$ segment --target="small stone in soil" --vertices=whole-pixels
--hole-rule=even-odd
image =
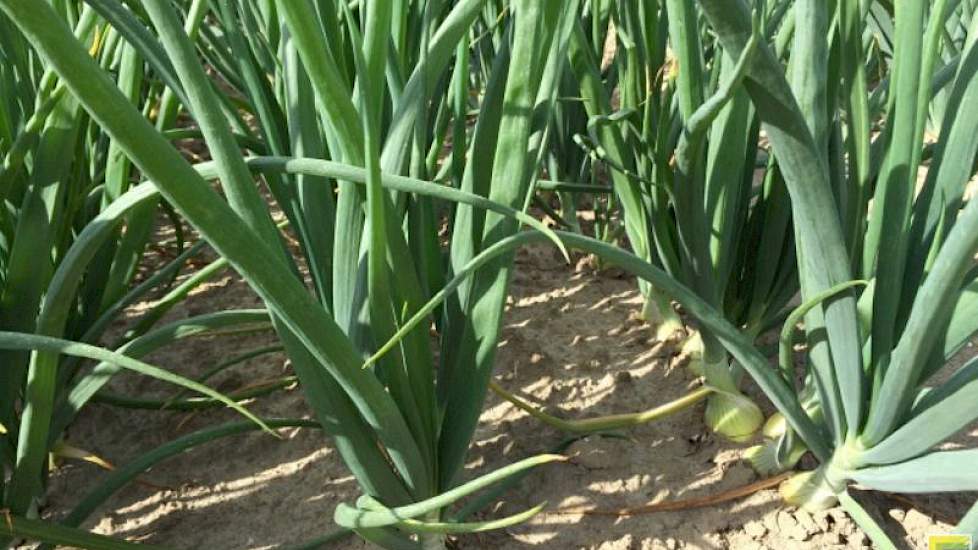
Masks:
[[[898,522],[903,521],[906,514],[904,510],[897,508],[889,510],[889,515]]]
[[[760,522],[754,521],[748,523],[744,526],[744,530],[748,536],[754,539],[759,539],[768,533],[768,529],[765,525]]]
[[[807,511],[799,509],[795,514],[795,518],[797,519],[799,524],[809,536],[810,535],[820,532],[812,517]]]
[[[777,527],[779,532],[790,539],[798,541],[805,541],[809,539],[810,535],[794,516],[783,510],[778,512],[777,517]]]
[[[613,441],[604,440],[600,438],[588,437],[575,442],[568,450],[568,454],[574,457],[573,462],[588,469],[609,469],[626,463],[628,459],[628,453]]]

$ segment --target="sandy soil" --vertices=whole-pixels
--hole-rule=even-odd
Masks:
[[[758,480],[740,458],[744,446],[717,439],[703,426],[701,404],[665,420],[624,432],[620,437],[593,436],[571,444],[572,461],[536,470],[482,517],[512,513],[546,500],[551,507],[528,523],[505,531],[460,537],[452,545],[463,549],[578,548],[631,549],[797,549],[869,547],[869,542],[840,510],[811,514],[783,506],[773,489],[714,507],[620,518],[559,512],[561,508],[610,510],[666,500],[704,497]],[[653,341],[650,328],[635,319],[639,304],[634,281],[615,272],[595,272],[584,262],[568,267],[549,247],[540,246],[519,252],[495,378],[503,387],[547,405],[549,411],[567,418],[636,411],[678,397],[697,384],[672,345]],[[84,525],[99,532],[178,548],[259,549],[300,543],[331,531],[332,510],[338,502],[355,500],[358,488],[327,439],[315,430],[286,430],[281,441],[254,432],[204,446],[165,462],[116,495]],[[226,410],[195,413],[143,412],[93,404],[70,430],[70,442],[120,464],[174,437],[236,417]],[[553,447],[567,438],[491,395],[468,462],[471,476]],[[904,537],[910,547],[923,548],[925,535],[948,529],[940,520],[954,520],[975,496],[896,498],[866,493],[860,498],[896,537]],[[184,374],[200,374],[228,355],[269,344],[275,339],[269,333],[193,339],[149,357],[151,362]],[[173,319],[225,308],[258,306],[258,299],[230,272],[201,288],[169,315]],[[67,462],[53,475],[45,515],[55,518],[66,511],[103,472],[88,463]],[[285,373],[288,363],[282,355],[269,355],[251,361],[215,380],[217,388],[228,391]],[[254,401],[252,410],[266,415],[296,417],[309,414],[296,388]],[[119,375],[112,388],[134,395],[171,395],[173,390],[134,376]],[[365,544],[348,537],[328,548],[362,548]]]

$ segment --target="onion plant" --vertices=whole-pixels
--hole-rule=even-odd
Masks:
[[[520,471],[558,458],[542,454],[461,485],[463,460],[480,412],[492,366],[512,261],[511,246],[522,222],[555,237],[538,222],[520,212],[535,180],[577,3],[524,1],[510,3],[499,21],[486,21],[482,1],[409,3],[214,2],[211,7],[223,26],[216,30],[203,26],[196,42],[171,3],[150,1],[123,6],[112,0],[90,2],[146,60],[155,59],[172,78],[167,83],[196,122],[214,161],[206,167],[189,165],[137,108],[122,100],[121,89],[56,18],[48,4],[11,0],[0,6],[76,100],[157,190],[261,296],[311,406],[365,492],[357,504],[338,507],[335,520],[383,547],[440,547],[446,534],[500,527],[526,519],[540,507],[500,520],[471,523],[453,519],[446,507],[465,496]],[[452,164],[459,189],[424,182],[445,135],[437,116],[466,116],[465,86],[481,70],[488,78],[475,127],[458,124],[451,143],[470,152]],[[430,326],[419,326],[402,336],[393,351],[371,362],[365,360],[438,291],[445,272],[472,276],[432,318],[442,345],[436,361],[430,342]],[[247,158],[238,143],[251,129],[239,126],[201,63],[201,53],[246,98],[270,157]],[[252,170],[259,171],[299,239],[312,288],[307,287],[257,187]],[[467,43],[484,23],[503,25],[490,65],[474,70]],[[447,251],[441,249],[438,234],[443,211],[453,228]],[[205,177],[218,177],[224,198],[207,183]]]
[[[202,250],[203,244],[180,250],[177,258],[135,284],[138,268],[157,220],[157,207],[144,201],[148,187],[130,190],[133,173],[131,162],[122,154],[118,144],[87,116],[81,106],[8,18],[0,15],[0,85],[3,100],[0,104],[0,157],[0,310],[0,469],[0,507],[17,516],[35,515],[44,493],[50,455],[84,456],[88,453],[63,441],[64,430],[111,373],[90,371],[81,359],[97,359],[88,345],[102,342],[107,330],[128,305],[169,284],[187,259]],[[56,17],[60,25],[71,24],[75,38],[87,53],[89,62],[114,75],[113,82],[130,106],[149,112],[163,89],[144,85],[143,60],[117,31],[105,25],[94,10],[79,4],[64,3]],[[151,322],[112,343],[114,347],[130,344],[141,335],[158,340],[157,346],[173,341],[181,329],[196,322],[191,319],[154,334]],[[123,366],[208,393],[218,402],[231,403],[203,387],[138,362]],[[211,329],[230,326],[233,315],[202,323]],[[171,304],[155,306],[151,316],[158,318]],[[43,336],[33,349],[25,333]],[[0,533],[0,547],[11,540]],[[178,247],[185,248],[178,230]]]
[[[968,491],[978,489],[972,448],[947,449],[941,445],[978,419],[974,360],[955,368],[948,362],[978,329],[973,312],[974,258],[978,245],[978,204],[968,199],[966,186],[974,174],[977,144],[973,138],[978,120],[969,105],[978,87],[975,59],[978,21],[967,2],[896,2],[889,8],[894,26],[891,71],[887,79],[874,82],[867,74],[867,3],[843,1],[833,3],[797,0],[792,9],[795,30],[787,69],[765,44],[748,67],[744,85],[758,111],[791,195],[803,299],[812,309],[805,318],[810,372],[819,408],[815,426],[793,411],[784,417],[822,464],[817,470],[798,475],[785,493],[805,506],[827,506],[839,500],[881,548],[895,547],[848,492],[850,484],[893,492]],[[725,50],[736,56],[747,46],[752,30],[747,4],[700,0],[699,5]],[[924,145],[930,104],[940,82],[935,76],[950,70],[939,135],[931,145]],[[966,13],[970,19],[960,55],[945,63],[940,53],[950,21],[959,26]],[[879,118],[873,117],[871,86],[880,86],[884,99]],[[972,533],[978,528],[978,513],[973,509],[958,528]],[[870,281],[857,299],[851,286],[855,274]],[[795,385],[794,369],[785,363],[786,382]],[[928,174],[919,187],[917,173],[925,165]]]
[[[774,32],[783,10],[765,12],[747,51],[738,56],[729,55],[702,28],[693,2],[618,3],[597,1],[588,3],[588,11],[575,27],[568,56],[577,90],[566,102],[579,109],[577,120],[564,125],[579,129],[577,140],[608,173],[623,218],[624,232],[633,253],[661,267],[695,291],[749,333],[756,336],[776,323],[798,288],[787,193],[775,161],[760,147],[760,120],[739,83],[758,43]],[[738,441],[750,438],[764,420],[759,408],[738,390],[742,372],[708,329],[693,330],[686,348],[694,353],[694,371],[705,376],[705,386],[668,404],[628,417],[628,423],[653,420],[707,398],[706,421],[716,432]],[[642,316],[656,327],[658,339],[671,339],[684,327],[666,295],[642,280],[639,286],[645,300]],[[620,424],[609,419],[594,419],[582,425],[608,427]]]

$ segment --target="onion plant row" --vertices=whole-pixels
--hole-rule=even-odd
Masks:
[[[806,371],[817,397],[818,413],[810,418],[784,416],[822,464],[816,471],[798,475],[785,493],[807,506],[828,506],[839,500],[881,548],[894,545],[847,491],[851,483],[884,491],[929,492],[973,490],[978,482],[972,467],[976,450],[941,447],[976,419],[974,360],[957,367],[950,361],[977,329],[972,312],[978,205],[967,199],[967,185],[974,172],[976,147],[973,136],[978,121],[967,105],[978,84],[973,58],[978,22],[968,2],[898,2],[875,16],[890,18],[893,49],[884,62],[889,68],[886,80],[874,82],[867,70],[872,52],[865,39],[880,31],[868,23],[865,3],[798,1],[792,5],[795,28],[787,68],[770,48],[762,48],[748,68],[744,85],[758,112],[791,197],[803,301],[818,301],[804,321],[809,350]],[[735,56],[744,51],[753,27],[748,7],[741,3],[732,11],[728,3],[705,1],[698,3],[721,44]],[[940,120],[929,120],[932,97],[944,87],[947,93]],[[977,513],[972,509],[959,528],[974,532]],[[918,187],[918,172],[925,154],[930,155],[926,179]],[[786,382],[794,386],[795,368],[785,363]],[[868,280],[868,286],[837,290],[857,279]],[[946,62],[941,46],[961,52]],[[941,83],[935,76],[946,68],[954,76]],[[870,91],[874,85],[886,99],[876,103]]]
[[[481,14],[482,2],[426,6],[420,12],[377,2],[353,12],[345,5],[214,3],[213,10],[226,24],[221,35],[210,37],[234,65],[227,68],[254,110],[266,148],[274,155],[328,158],[361,170],[359,179],[267,170],[264,179],[298,237],[315,291],[308,290],[259,191],[218,94],[174,5],[149,1],[131,10],[115,2],[93,2],[84,10],[105,16],[146,61],[152,60],[198,125],[213,159],[213,175],[220,179],[223,197],[164,139],[69,31],[50,6],[11,1],[2,7],[71,94],[161,194],[247,280],[268,305],[268,318],[282,341],[311,406],[365,492],[363,500],[337,510],[337,521],[382,546],[440,545],[445,533],[501,526],[526,518],[526,513],[485,525],[445,521],[440,511],[459,498],[523,469],[555,459],[547,454],[460,485],[459,476],[491,371],[513,252],[496,244],[514,236],[521,220],[548,230],[520,213],[535,171],[576,5],[559,2],[514,4],[504,42],[492,58],[479,121],[470,138],[457,136],[454,147],[471,147],[473,163],[452,166],[461,183],[453,195],[430,183],[427,194],[385,186],[390,174],[427,175],[429,149],[442,147],[426,126],[437,110],[468,109],[463,99],[470,68],[463,58],[448,65]],[[400,321],[425,305],[447,265],[438,248],[438,225],[430,195],[449,200],[454,224],[451,265],[460,272],[472,261],[486,264],[436,317],[444,346],[436,365],[427,325],[402,336],[396,349],[365,369],[365,356],[393,336]],[[396,22],[425,32],[404,34],[403,51],[389,49],[390,27]],[[260,34],[237,34],[235,30],[283,21],[286,25]],[[449,72],[458,72],[451,86],[437,85]],[[403,60],[403,66],[388,67],[389,59]],[[441,99],[452,90],[452,103]]]
[[[155,230],[157,207],[147,186],[132,190],[133,165],[117,143],[86,115],[83,107],[7,18],[1,19],[2,49],[0,124],[3,162],[0,174],[0,328],[6,336],[0,354],[0,496],[0,507],[16,514],[34,514],[44,493],[50,455],[85,455],[87,451],[72,447],[62,439],[65,428],[118,367],[107,362],[94,370],[86,369],[80,358],[93,353],[87,346],[109,337],[107,330],[128,306],[153,292],[166,292],[187,260],[202,251],[203,243],[188,247],[182,232],[176,231],[176,259],[161,265],[159,271],[143,276],[137,270]],[[144,89],[144,59],[114,29],[103,24],[95,11],[65,4],[59,17],[101,72],[112,72],[114,85],[135,107],[144,111],[169,105],[168,114],[157,114],[157,126],[165,129],[174,123],[178,101],[160,82]],[[128,347],[141,338],[162,345],[179,337],[180,327],[194,324],[194,319],[162,331],[153,331],[153,322],[143,322],[113,344]],[[206,392],[228,404],[232,402],[198,385],[137,362],[124,366]],[[213,330],[233,323],[234,311],[201,323]],[[33,354],[21,335],[31,333],[47,337]],[[163,301],[146,314],[146,320],[160,318],[173,303]]]
[[[806,0],[665,0],[650,2],[503,0],[318,2],[243,0],[37,2],[0,0],[0,152],[0,292],[0,393],[0,493],[11,520],[0,528],[0,546],[21,537],[91,548],[128,548],[129,544],[76,529],[104,499],[140,472],[179,451],[253,428],[318,427],[331,438],[363,494],[336,509],[335,523],[384,548],[440,548],[448,535],[506,527],[532,518],[543,504],[501,519],[467,520],[504,486],[560,455],[538,455],[472,479],[463,466],[491,380],[515,250],[536,240],[590,253],[635,275],[661,338],[682,327],[670,301],[679,302],[698,334],[704,389],[619,425],[631,425],[707,398],[709,427],[743,441],[763,422],[760,409],[739,391],[747,374],[778,410],[765,443],[748,454],[763,473],[791,469],[809,452],[820,466],[796,475],[783,489],[790,502],[809,507],[843,506],[882,549],[895,545],[848,491],[852,485],[893,492],[978,491],[974,451],[946,445],[978,418],[978,361],[953,362],[978,328],[974,254],[978,251],[978,209],[967,190],[976,168],[978,12],[971,0],[910,1]],[[204,430],[152,451],[97,485],[59,525],[37,521],[48,460],[78,409],[96,397],[120,406],[155,406],[132,396],[108,396],[103,387],[121,367],[154,376],[205,395],[180,406],[229,405],[248,420]],[[255,418],[239,401],[142,362],[141,357],[182,337],[256,324],[274,328],[315,420]],[[264,301],[265,309],[217,312],[157,327],[164,312],[224,264],[233,267]],[[105,330],[126,306],[169,282],[205,242],[220,259],[170,292],[119,341],[106,342]],[[144,282],[135,276],[161,212],[192,226],[202,239]],[[211,160],[191,164],[171,140],[190,135],[204,144]],[[594,238],[584,236],[575,210],[590,199],[599,217]],[[781,327],[776,366],[757,347],[762,332]],[[978,532],[977,506],[957,526],[962,532]],[[792,349],[802,320],[805,355],[798,365]],[[598,421],[557,426],[582,431],[615,427]],[[530,214],[541,209],[563,230],[552,229]],[[193,128],[175,126],[181,113]],[[286,220],[274,223],[272,203]]]

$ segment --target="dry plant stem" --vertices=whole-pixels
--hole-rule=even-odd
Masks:
[[[526,401],[504,389],[494,381],[490,381],[490,389],[505,400],[546,424],[561,430],[574,433],[588,433],[633,427],[660,419],[681,411],[703,400],[714,392],[710,388],[701,387],[678,399],[660,406],[640,412],[611,415],[581,420],[566,420],[548,414]]]
[[[684,510],[711,506],[743,498],[764,490],[776,487],[791,476],[794,472],[786,472],[781,474],[713,495],[689,499],[669,501],[636,507],[613,510],[604,510],[573,508],[562,508],[550,513],[561,515],[577,514],[622,517],[660,512]]]

